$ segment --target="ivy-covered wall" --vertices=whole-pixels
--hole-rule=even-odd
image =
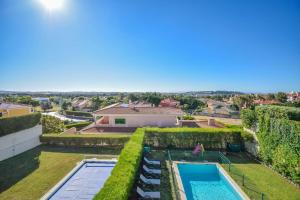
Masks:
[[[300,113],[300,108],[295,108],[276,106],[259,106],[255,108],[255,115],[256,119],[252,121],[253,114],[249,114],[252,111],[246,111],[249,113],[243,116],[242,114],[243,124],[247,125],[251,127],[255,125],[247,122],[257,123],[258,127],[257,137],[259,142],[260,150],[259,155],[262,160],[266,163],[272,165],[275,170],[287,177],[296,183],[300,184]],[[251,119],[248,118],[250,115]]]

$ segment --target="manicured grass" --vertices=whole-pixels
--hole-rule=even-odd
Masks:
[[[38,199],[41,197],[69,172],[76,164],[83,159],[85,154],[106,154],[104,155],[99,155],[96,157],[111,158],[116,157],[121,151],[117,149],[81,148],[70,148],[54,147],[40,146],[12,158],[0,162],[0,200],[31,200]]]
[[[261,199],[261,193],[266,194],[264,199],[293,200],[300,200],[300,189],[295,186],[267,167],[264,166],[256,162],[251,159],[245,154],[233,154],[235,155],[230,155],[226,156],[231,160],[232,163],[230,175],[240,186],[248,195],[252,199]],[[245,186],[242,186],[242,174],[246,175],[245,176]],[[228,171],[228,167],[224,168]]]

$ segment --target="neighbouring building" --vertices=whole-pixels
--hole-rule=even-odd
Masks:
[[[95,126],[102,127],[144,127],[148,126],[163,127],[173,127],[178,125],[178,117],[185,115],[181,109],[172,107],[141,107],[131,106],[127,104],[116,104],[93,112],[95,119],[102,117],[98,120],[95,120]]]
[[[252,101],[255,103],[253,104],[260,105],[270,105],[279,104],[280,102],[276,100],[266,100],[258,99],[260,100],[256,100]]]
[[[300,101],[300,92],[290,92],[292,93],[288,93],[287,96],[287,101],[292,102]]]
[[[164,107],[178,107],[180,106],[180,102],[170,98],[168,98],[161,100],[161,101],[159,105],[159,106]]]
[[[73,101],[71,103],[73,108],[78,111],[83,111],[88,112],[92,110],[92,104],[91,100],[87,98],[84,98],[80,97],[82,98],[77,98],[73,99]]]
[[[23,115],[30,114],[32,112],[32,108],[30,106],[15,104],[5,103],[1,103],[0,101],[0,117],[11,117]]]

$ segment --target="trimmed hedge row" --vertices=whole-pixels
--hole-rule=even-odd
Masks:
[[[100,191],[94,198],[94,200],[127,200],[130,195],[133,186],[135,181],[140,164],[142,156],[144,136],[144,129],[139,128],[134,132],[129,141],[125,146],[120,155],[118,161],[116,165],[111,173],[110,177],[106,181],[103,187]]]
[[[68,129],[75,127],[77,130],[80,130],[85,127],[91,124],[93,122],[79,122],[77,123],[76,123],[65,125],[65,128]]]
[[[41,114],[39,113],[33,113],[31,114],[13,117],[10,117],[0,118],[0,137],[12,133],[26,129],[31,128],[35,126],[39,123],[41,118]]]
[[[64,110],[66,111],[64,111],[66,115],[72,116],[87,117],[93,117],[93,115],[92,114],[88,112],[74,111]]]
[[[40,137],[40,141],[44,144],[62,146],[71,146],[90,147],[94,147],[98,146],[105,147],[105,146],[110,147],[123,147],[126,142],[130,139],[130,135],[77,135],[70,135],[64,134],[60,135],[54,134],[45,134]]]
[[[158,148],[184,148],[182,149],[190,148],[194,148],[197,143],[204,144],[205,148],[214,149],[225,149],[228,142],[229,143],[242,144],[241,129],[235,128],[224,128],[220,129],[210,128],[146,128],[145,144],[150,146]]]
[[[291,120],[300,121],[300,108],[281,106],[259,106],[255,108],[255,111],[258,117],[258,119],[263,116],[267,116],[271,118],[282,119],[287,119]]]

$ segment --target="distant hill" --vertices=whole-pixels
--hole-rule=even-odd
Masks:
[[[94,92],[74,91],[68,92],[44,91],[40,92],[24,91],[0,91],[0,95],[26,95],[42,97],[45,96],[97,96],[95,95],[104,96],[114,96],[120,94],[126,94],[124,95],[131,93],[131,92]],[[169,95],[173,95],[180,94],[184,95],[201,96],[205,96],[226,95],[235,95],[244,94],[244,93],[236,91],[189,91],[187,92],[169,92],[171,93],[166,92],[162,92],[162,94]],[[140,93],[144,93],[142,92],[133,92],[134,93],[136,94]]]

